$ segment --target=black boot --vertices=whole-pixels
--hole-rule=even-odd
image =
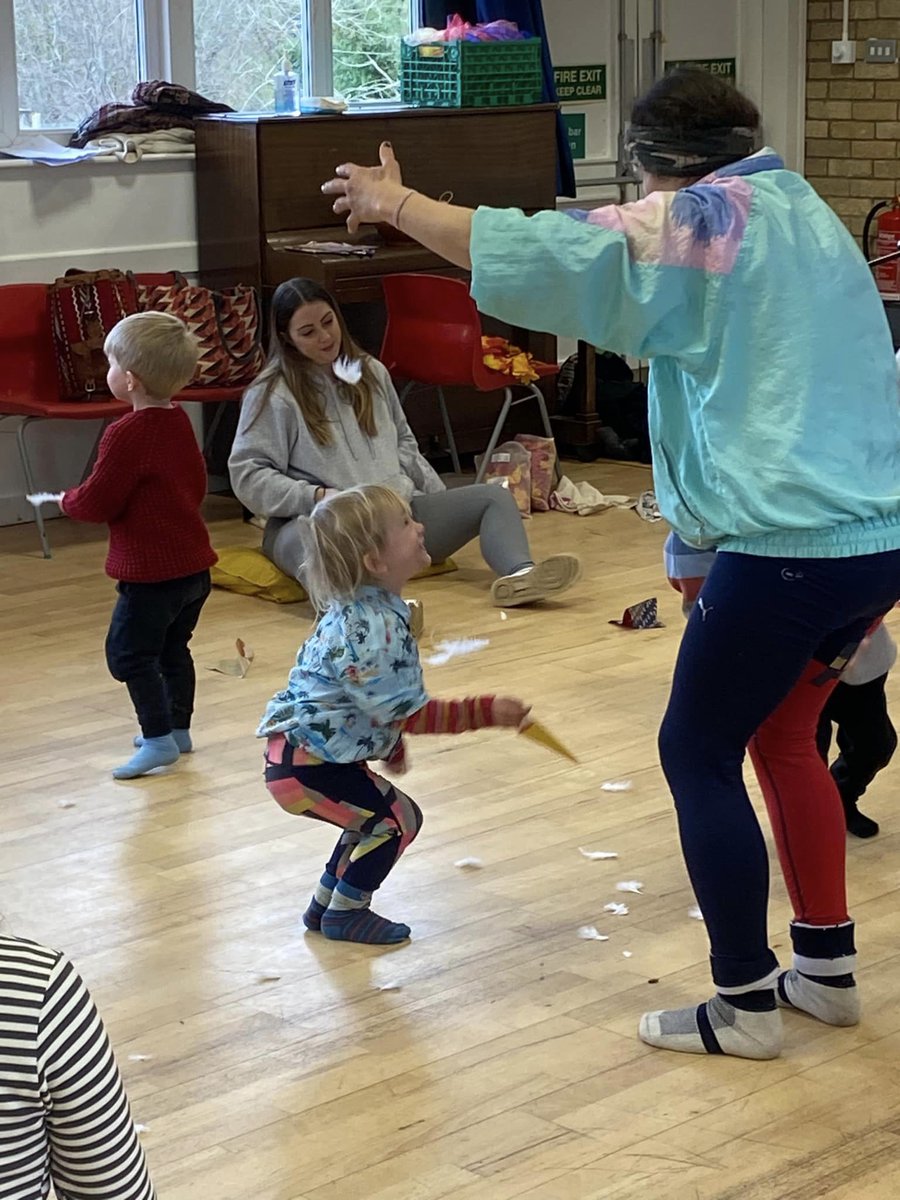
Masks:
[[[879,824],[858,810],[859,795],[850,785],[842,757],[836,760],[831,769],[831,773],[838,787],[840,793],[845,816],[846,828],[851,835],[863,839],[875,837],[879,832]]]

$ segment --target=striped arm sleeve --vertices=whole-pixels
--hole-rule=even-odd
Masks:
[[[155,1200],[155,1195],[122,1082],[105,1030],[85,984],[68,960],[61,956],[50,975],[38,1028],[38,1072],[46,1109],[50,1151],[50,1170],[58,1200]]]
[[[402,723],[402,731],[412,734],[455,734],[494,725],[492,708],[495,697],[486,695],[462,700],[447,700],[431,699],[420,709]]]

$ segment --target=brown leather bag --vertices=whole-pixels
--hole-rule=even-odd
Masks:
[[[113,269],[93,272],[70,271],[48,287],[49,314],[60,380],[60,399],[67,401],[77,401],[110,394],[105,380],[109,364],[102,349],[107,335],[120,320],[138,311],[137,293],[133,282],[121,272]]]

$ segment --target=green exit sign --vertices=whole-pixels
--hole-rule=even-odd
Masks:
[[[567,66],[554,67],[554,76],[558,100],[563,103],[602,100],[606,100],[606,64]]]
[[[674,60],[665,62],[666,72],[679,68],[690,68],[703,70],[724,79],[732,84],[736,83],[736,58]]]
[[[564,112],[562,116],[566,130],[573,159],[584,159],[586,154],[586,136],[585,132],[586,122],[586,117],[584,113],[578,113]]]

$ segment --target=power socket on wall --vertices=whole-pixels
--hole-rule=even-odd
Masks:
[[[832,51],[831,60],[833,64],[839,64],[846,65],[856,63],[856,40],[834,40],[832,43]]]

